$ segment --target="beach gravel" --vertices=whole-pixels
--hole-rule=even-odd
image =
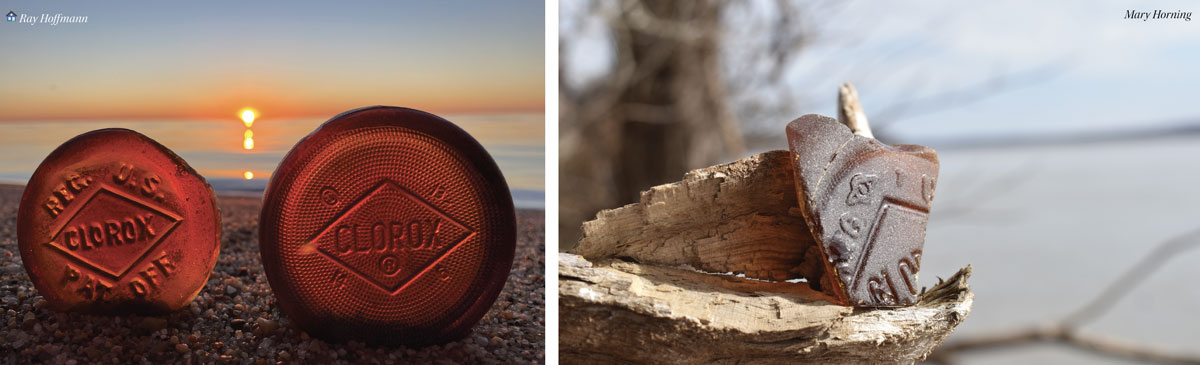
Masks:
[[[16,214],[23,186],[0,185],[0,350],[2,363],[146,363],[231,363],[252,364],[289,363],[544,363],[545,322],[544,261],[544,212],[528,210],[518,210],[518,241],[513,268],[505,287],[493,307],[464,339],[440,345],[418,348],[375,346],[357,342],[336,343],[316,339],[299,329],[281,313],[265,277],[259,257],[257,223],[261,198],[218,196],[222,217],[223,230],[220,257],[205,287],[187,308],[162,316],[110,316],[60,312],[50,309],[32,284],[21,263],[16,240]]]

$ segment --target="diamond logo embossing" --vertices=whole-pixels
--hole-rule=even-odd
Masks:
[[[852,291],[871,298],[878,303],[913,303],[920,287],[916,283],[916,275],[921,254],[921,247],[909,244],[905,242],[923,242],[925,229],[915,229],[911,227],[925,227],[928,220],[928,208],[895,199],[884,199],[881,205],[865,248],[865,252],[860,257],[852,287]],[[877,248],[885,249],[890,248],[900,250],[904,255],[896,262],[888,261],[897,259],[892,255],[871,254]],[[883,268],[878,272],[869,272],[868,268]]]
[[[393,295],[402,291],[405,286],[426,272],[434,271],[445,256],[475,234],[473,230],[394,182],[386,179],[369,191],[323,229],[306,245],[335,263],[384,291]]]
[[[157,205],[103,184],[85,197],[82,206],[60,224],[45,244],[76,260],[95,271],[114,279],[122,278],[136,263],[140,261],[180,224],[183,218]]]

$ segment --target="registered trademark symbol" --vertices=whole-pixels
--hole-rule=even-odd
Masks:
[[[439,264],[436,268],[437,275],[442,281],[446,281],[450,278],[450,274],[448,270],[446,269],[444,265]]]
[[[382,258],[380,262],[380,268],[383,273],[387,275],[394,275],[399,272],[400,268],[399,260],[396,256],[388,255]]]
[[[328,205],[335,205],[339,202],[339,197],[337,191],[331,187],[324,187],[320,193],[320,197],[321,201]]]

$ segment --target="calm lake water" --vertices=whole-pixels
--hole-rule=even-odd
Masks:
[[[1191,135],[1117,142],[982,149],[938,150],[942,166],[936,201],[930,218],[920,276],[921,285],[930,286],[966,264],[974,264],[974,276],[969,280],[976,297],[973,312],[950,339],[1030,326],[1061,318],[1083,305],[1158,245],[1200,227],[1200,191],[1195,190],[1200,176],[1200,138]],[[1178,254],[1154,272],[1135,273],[1137,284],[1106,314],[1082,328],[1087,332],[1179,352],[1200,353],[1195,345],[1200,337],[1200,282],[1200,247]],[[1063,346],[1043,345],[972,354],[959,359],[972,364],[1050,363],[1128,363],[1124,361],[1087,354]]]
[[[271,173],[282,158],[298,141],[330,117],[304,118],[255,120],[252,126],[253,149],[246,149],[246,127],[240,119],[216,120],[68,121],[0,122],[0,181],[24,183],[45,157],[55,148],[70,138],[90,130],[115,127],[133,129],[152,138],[171,149],[207,178],[216,190],[228,192],[261,193]],[[450,114],[441,116],[460,126],[480,141],[498,163],[513,193],[514,201],[519,208],[544,209],[544,114],[538,113],[518,114]],[[246,180],[247,171],[254,176]]]

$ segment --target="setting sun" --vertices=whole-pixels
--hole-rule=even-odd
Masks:
[[[252,150],[254,147],[254,140],[251,138],[245,138],[244,141],[243,146],[245,150]]]
[[[251,109],[244,109],[241,113],[241,118],[248,129],[252,126],[254,120],[255,120],[256,116],[255,112]]]
[[[253,179],[254,175],[253,172],[249,171],[245,171],[244,173],[244,177],[246,180],[250,180]]]

